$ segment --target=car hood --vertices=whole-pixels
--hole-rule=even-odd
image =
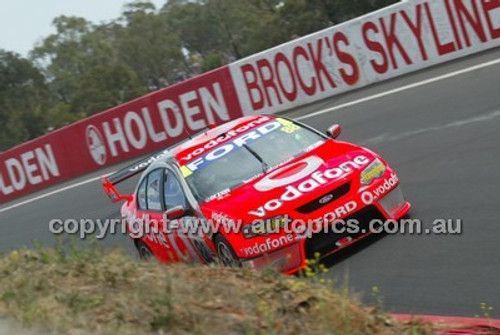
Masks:
[[[235,189],[201,205],[203,211],[207,218],[216,220],[220,218],[236,220],[242,220],[246,223],[259,219],[269,218],[287,214],[298,218],[303,216],[295,211],[298,207],[302,206],[342,185],[346,184],[353,176],[357,175],[373,161],[375,154],[368,150],[352,144],[328,139],[318,147],[290,161],[273,168],[265,174],[257,177]],[[357,181],[359,188],[359,177]]]

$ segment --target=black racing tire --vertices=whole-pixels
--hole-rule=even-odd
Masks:
[[[220,234],[215,237],[214,241],[216,248],[217,254],[221,263],[225,266],[228,267],[238,268],[242,266],[242,264],[229,242]]]
[[[205,242],[200,242],[199,240],[195,239],[194,238],[193,243],[193,244],[196,249],[200,255],[206,263],[212,263],[214,260],[212,251],[207,247]]]
[[[154,258],[154,254],[151,250],[144,242],[140,240],[136,240],[135,244],[138,252],[139,254],[140,259],[146,261],[150,260]]]

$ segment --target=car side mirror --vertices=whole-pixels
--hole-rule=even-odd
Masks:
[[[179,205],[180,206],[176,206],[169,209],[165,212],[165,215],[168,220],[174,220],[179,218],[183,216],[186,212],[185,208],[184,207]]]
[[[326,132],[326,133],[330,138],[334,139],[338,138],[341,133],[341,126],[338,124],[334,124],[328,128]]]

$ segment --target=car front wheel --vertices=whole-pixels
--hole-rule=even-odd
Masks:
[[[227,240],[221,235],[217,235],[215,238],[215,243],[218,255],[219,258],[223,265],[229,267],[234,267],[234,268],[242,266],[241,262],[235,253],[233,249]]]

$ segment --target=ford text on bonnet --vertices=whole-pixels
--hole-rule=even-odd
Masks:
[[[292,273],[304,267],[307,259],[331,254],[370,234],[373,220],[400,219],[410,211],[410,204],[404,200],[396,174],[381,157],[364,148],[336,140],[340,132],[338,124],[329,128],[326,136],[307,126],[288,119],[271,116],[241,118],[201,133],[194,138],[146,159],[103,179],[104,189],[113,202],[125,201],[121,211],[128,224],[128,230],[141,256],[146,258],[155,255],[161,262],[196,261],[208,263],[218,259],[227,266],[276,267],[283,272]],[[130,195],[121,195],[114,185],[142,172],[136,191]],[[336,226],[349,223],[343,230]]]

